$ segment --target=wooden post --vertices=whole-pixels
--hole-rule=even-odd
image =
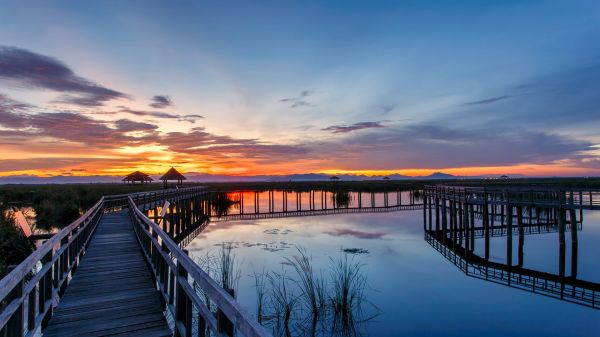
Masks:
[[[423,228],[425,232],[427,229],[427,208],[428,210],[427,202],[427,198],[424,198],[423,205]]]
[[[181,265],[178,260],[177,265],[177,286],[176,299],[175,322],[175,335],[181,337],[191,337],[192,333],[192,303],[179,282],[187,282],[188,273]],[[179,330],[179,326],[184,328],[183,334]]]
[[[509,275],[509,284],[510,282],[510,269],[512,265],[512,234],[513,212],[513,207],[511,204],[507,204],[507,228],[506,257]]]
[[[571,277],[575,279],[577,278],[578,250],[578,242],[577,225],[576,212],[575,208],[570,210],[571,234]]]
[[[217,321],[218,331],[227,335],[228,336],[233,337],[235,329],[233,324],[227,317],[220,309],[217,309]],[[228,293],[233,297],[234,297],[234,290],[232,289],[226,289],[224,290]]]
[[[484,257],[486,261],[489,260],[490,240],[489,215],[487,199],[487,194],[484,199],[485,199],[485,205],[484,203],[483,213],[482,217],[485,241],[484,244]]]
[[[444,198],[442,201],[442,228],[444,242],[447,238],[447,210],[446,201]]]
[[[435,200],[435,209],[436,217],[435,215],[436,231],[436,235],[439,234],[440,226],[440,210],[439,199],[436,195]]]
[[[433,220],[432,217],[433,209],[431,204],[433,200],[433,198],[432,196],[428,196],[429,201],[428,204],[429,222],[429,229],[431,232],[432,228],[432,224]]]
[[[518,236],[518,266],[521,267],[523,266],[524,256],[524,230],[523,226],[522,209],[522,205],[517,208],[518,215],[517,213]],[[509,233],[510,236],[513,233]]]

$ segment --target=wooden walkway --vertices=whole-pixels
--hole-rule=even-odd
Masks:
[[[159,301],[159,294],[155,288],[151,274],[141,253],[127,210],[104,214],[92,239],[87,253],[82,257],[80,265],[59,304],[43,336],[106,336],[110,335],[127,336],[172,336]]]

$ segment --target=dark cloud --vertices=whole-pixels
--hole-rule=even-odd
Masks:
[[[12,131],[3,131],[0,143],[22,137],[39,140],[39,137],[49,137],[75,143],[83,144],[95,149],[111,149],[130,146],[149,145],[159,144],[165,146],[174,153],[186,155],[202,155],[207,156],[213,161],[231,160],[235,158],[255,159],[257,161],[278,162],[300,157],[307,153],[307,149],[299,145],[282,145],[265,143],[255,139],[247,139],[216,135],[206,131],[203,127],[194,128],[187,132],[181,132],[159,133],[157,125],[151,123],[122,119],[114,121],[104,121],[91,118],[85,115],[71,112],[53,112],[31,113],[27,111],[0,111],[0,126],[12,128]],[[5,97],[0,103],[5,102]]]
[[[146,132],[150,132],[158,129],[158,126],[152,124],[134,121],[126,119],[120,119],[115,122],[115,125],[118,130],[125,132],[141,131]]]
[[[0,124],[10,128],[22,128],[26,127],[27,123],[27,118],[24,114],[24,110],[25,111],[31,107],[27,104],[15,101],[0,93]]]
[[[204,154],[218,157],[222,159],[235,157],[261,159],[266,159],[275,161],[279,161],[299,157],[307,153],[308,149],[301,145],[286,145],[270,144],[262,142],[256,139],[245,139],[216,135],[208,132],[202,127],[192,129],[188,132],[173,132],[165,134],[161,139],[161,145],[166,145],[171,150],[179,153],[190,154]]]
[[[434,168],[513,165],[518,164],[545,164],[568,158],[582,159],[581,152],[590,149],[591,143],[547,132],[511,127],[505,128],[498,126],[475,129],[457,129],[433,125],[416,124],[400,127],[383,129],[377,132],[360,133],[332,142],[319,145],[319,154],[336,153],[336,164],[351,169],[387,169],[391,167],[404,168]]]
[[[307,100],[307,98],[313,94],[314,92],[310,90],[305,90],[300,92],[299,96],[280,99],[280,102],[289,103],[291,108],[306,107],[314,107],[315,105]]]
[[[327,127],[322,129],[324,131],[330,131],[333,133],[348,133],[354,131],[366,129],[377,128],[384,128],[385,126],[381,124],[378,120],[377,122],[361,122],[350,125],[335,125]]]
[[[185,121],[191,123],[195,123],[199,119],[205,118],[204,116],[196,114],[182,115],[163,112],[157,111],[147,111],[131,109],[123,106],[121,106],[119,112],[129,113],[137,116],[141,116],[157,118],[171,119],[175,119],[179,121]]]
[[[365,239],[380,239],[388,233],[382,232],[366,232],[350,229],[334,229],[331,231],[327,231],[323,233],[328,234],[334,236],[351,236],[356,238]]]
[[[476,101],[468,102],[461,104],[464,106],[472,105],[476,105],[487,104],[503,100],[510,98],[512,96],[506,95],[502,95],[504,96],[499,96],[485,99]]]
[[[105,102],[113,99],[128,98],[125,94],[102,86],[77,75],[63,63],[51,57],[39,54],[23,49],[11,47],[0,47],[0,78],[11,82],[17,86],[26,88],[43,89],[64,93],[57,101],[84,106],[100,106]]]
[[[170,97],[165,95],[156,95],[151,98],[152,102],[152,103],[149,104],[150,107],[158,109],[163,109],[167,107],[169,107],[173,105],[173,103]]]

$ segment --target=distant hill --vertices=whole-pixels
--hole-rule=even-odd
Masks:
[[[329,181],[330,175],[319,173],[296,174],[284,175],[269,175],[235,176],[191,172],[185,174],[188,182],[258,182],[271,181],[275,182],[290,181]],[[123,176],[105,176],[101,175],[89,176],[61,176],[41,177],[25,175],[0,177],[0,184],[51,184],[104,183],[120,183]],[[501,175],[477,176],[457,176],[441,172],[436,172],[426,176],[409,176],[398,174],[374,176],[343,174],[336,175],[340,180],[349,181],[381,180],[386,177],[392,180],[437,180],[489,178],[496,178]],[[150,176],[156,181],[160,178],[159,174]],[[511,178],[518,178],[524,176],[516,175],[511,175]]]
[[[285,181],[324,181],[329,180],[330,175],[317,173],[282,175],[233,176],[201,173],[193,173],[185,173],[188,182],[240,182]],[[17,176],[0,177],[0,184],[41,184],[94,183],[120,183],[123,177],[119,176],[104,176],[100,175],[90,176],[60,176],[42,177],[21,175]],[[342,180],[349,181],[382,180],[385,176],[347,175],[336,175]],[[386,176],[392,180],[398,180],[421,179],[425,177],[413,177],[396,174]],[[152,178],[158,181],[159,175],[153,175]],[[444,179],[448,179],[452,175],[445,175]]]

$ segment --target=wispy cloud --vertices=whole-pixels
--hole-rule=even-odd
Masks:
[[[151,98],[152,103],[149,104],[150,107],[158,109],[163,109],[167,107],[169,107],[173,105],[173,103],[170,97],[166,95],[156,95]]]
[[[334,125],[321,129],[324,131],[330,131],[333,133],[347,133],[360,130],[374,128],[384,128],[385,126],[378,121],[374,122],[361,122],[349,125]]]
[[[305,90],[300,92],[299,96],[293,97],[284,98],[280,100],[280,102],[289,103],[291,108],[306,107],[312,107],[317,106],[306,99],[314,93],[314,92],[310,90]]]
[[[199,119],[205,118],[204,116],[197,114],[192,114],[186,115],[169,113],[165,112],[157,111],[149,111],[132,109],[124,106],[119,106],[120,110],[117,112],[122,112],[132,114],[132,115],[149,117],[169,119],[175,119],[179,121],[184,121],[194,123]],[[102,112],[101,114],[107,114]]]
[[[474,105],[479,105],[492,103],[510,98],[512,96],[506,95],[501,95],[503,96],[499,96],[485,99],[476,101],[467,102],[462,104],[463,106]]]
[[[44,55],[39,54],[23,49],[11,47],[0,47],[0,78],[18,87],[33,89],[45,89],[65,93],[56,101],[89,107],[103,105],[104,102],[116,99],[129,98],[126,94],[102,86],[77,75],[68,67],[57,59]]]

